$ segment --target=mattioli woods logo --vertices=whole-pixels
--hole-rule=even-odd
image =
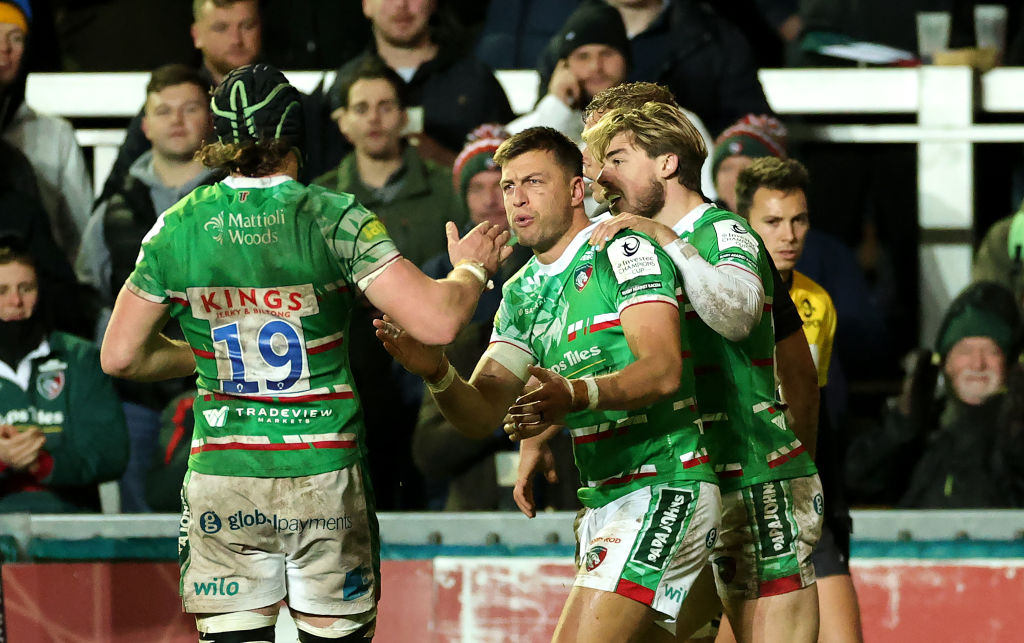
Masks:
[[[278,242],[278,235],[272,228],[282,225],[285,220],[285,214],[283,209],[279,209],[271,213],[259,213],[248,215],[220,212],[209,219],[203,227],[219,245],[224,245],[225,241],[237,245],[245,245],[249,246],[269,244]]]

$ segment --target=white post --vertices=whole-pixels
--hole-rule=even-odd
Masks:
[[[934,343],[940,321],[953,297],[969,283],[972,254],[972,227],[974,218],[973,145],[968,137],[956,139],[947,141],[918,143],[918,217],[920,233],[919,259],[920,279],[920,341],[925,347]],[[920,67],[919,100],[919,125],[931,132],[958,129],[962,131],[970,128],[973,118],[973,75],[968,67]]]

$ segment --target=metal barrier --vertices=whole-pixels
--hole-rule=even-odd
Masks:
[[[917,143],[919,224],[921,231],[920,274],[921,342],[931,344],[943,313],[955,294],[969,283],[974,216],[973,143],[1024,141],[1024,116],[1020,124],[976,124],[976,112],[1024,114],[1024,68],[1000,68],[982,75],[979,84],[969,67],[929,67],[886,69],[761,69],[760,78],[772,108],[781,115],[916,115],[916,123],[822,125],[794,129],[793,138],[849,144]],[[30,74],[26,95],[28,103],[41,112],[77,119],[132,117],[143,103],[147,73],[107,73],[103,74]],[[80,144],[92,148],[97,192],[114,160],[123,129],[79,129]],[[515,70],[496,73],[517,113],[529,110],[537,98],[537,75],[534,71]],[[288,72],[289,77],[303,92],[331,84],[334,72]]]
[[[516,547],[565,545],[572,547],[575,542],[572,527],[575,514],[571,512],[541,513],[531,520],[516,512],[384,512],[379,515],[382,543],[391,546],[461,546],[478,547],[500,545]],[[973,541],[978,542],[1019,542],[1024,554],[1024,510],[862,510],[852,512],[854,524],[854,541],[893,542]],[[12,536],[23,553],[32,540],[84,541],[95,539],[138,539],[177,538],[180,518],[177,514],[62,515],[0,514],[0,536]]]

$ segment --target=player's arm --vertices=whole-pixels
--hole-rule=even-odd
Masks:
[[[536,514],[536,505],[533,492],[533,481],[536,473],[541,472],[549,485],[558,482],[553,453],[547,443],[553,437],[564,428],[558,425],[552,425],[536,436],[522,440],[520,444],[520,454],[517,472],[517,479],[513,489],[513,498],[520,511],[529,518],[533,518]]]
[[[760,320],[764,308],[765,294],[762,282],[756,274],[731,263],[713,265],[703,258],[695,246],[681,239],[677,239],[670,244],[663,247],[683,277],[683,284],[688,300],[702,320],[713,330],[731,341],[741,341],[748,336]]]
[[[766,255],[774,283],[775,300],[771,311],[775,333],[777,374],[781,388],[782,398],[788,406],[787,421],[791,429],[813,458],[815,450],[820,404],[820,393],[818,387],[818,376],[803,326],[803,321],[771,257]]]
[[[496,426],[500,425],[509,407],[523,388],[526,378],[517,374],[490,356],[494,354],[490,348],[478,363],[469,381],[464,380],[454,369],[441,348],[421,343],[393,322],[389,317],[374,321],[377,336],[391,355],[408,370],[424,379],[439,408],[450,423],[463,434],[476,438],[483,438],[492,434]]]
[[[787,418],[790,428],[813,458],[815,454],[818,418],[820,402],[817,373],[807,340],[801,327],[784,338],[776,340],[776,364],[783,400],[787,404],[789,412]],[[788,297],[788,293],[783,292],[783,296]]]
[[[509,411],[515,423],[525,425],[559,422],[568,412],[589,408],[604,410],[630,410],[650,405],[678,391],[682,371],[682,357],[680,341],[679,312],[675,305],[661,301],[648,301],[625,307],[620,314],[621,327],[635,360],[619,371],[594,378],[566,379],[552,371],[532,366],[528,371],[542,383],[539,388],[520,397]]]
[[[397,324],[414,338],[426,344],[435,345],[449,345],[470,319],[488,279],[513,249],[505,245],[509,235],[496,226],[480,225],[460,240],[455,223],[449,222],[446,227],[450,257],[455,268],[445,279],[434,280],[426,276],[411,262],[403,258],[390,262],[363,290],[371,304],[391,317]]]
[[[747,337],[761,319],[765,296],[763,284],[757,274],[732,263],[712,264],[700,255],[696,247],[680,239],[671,228],[647,218],[629,214],[620,214],[599,224],[593,232],[590,241],[598,250],[620,230],[627,228],[646,234],[657,241],[672,260],[683,279],[683,285],[690,303],[701,318],[710,328],[731,341],[739,341]]]
[[[168,314],[168,304],[151,302],[122,287],[115,304],[101,347],[101,364],[103,371],[112,376],[141,381],[153,381],[188,376],[195,372],[196,366],[192,351],[186,342],[171,340],[160,332],[167,320]]]

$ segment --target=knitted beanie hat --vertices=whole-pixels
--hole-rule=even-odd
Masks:
[[[748,114],[728,128],[716,139],[712,155],[712,177],[716,176],[718,168],[724,159],[733,156],[746,156],[752,158],[771,157],[786,158],[786,128],[781,122],[772,116]]]
[[[509,138],[509,134],[501,125],[491,124],[485,124],[479,126],[468,135],[466,144],[455,160],[453,166],[453,181],[455,189],[465,202],[469,181],[477,174],[483,171],[498,169],[493,160],[494,153],[503,141]]]
[[[953,346],[963,339],[969,337],[988,337],[996,343],[1007,357],[1008,363],[1014,359],[1013,351],[1016,337],[1020,326],[1020,319],[1015,300],[1011,292],[995,282],[977,282],[964,290],[951,304],[941,324],[936,344],[936,351],[943,360]]]
[[[565,59],[578,47],[591,44],[606,45],[620,52],[628,63],[630,59],[630,43],[619,11],[602,1],[583,3],[572,13],[556,36],[558,59]]]
[[[28,32],[32,16],[31,8],[28,0],[12,0],[8,1],[0,2],[0,23],[14,24],[20,27],[24,32]]]

